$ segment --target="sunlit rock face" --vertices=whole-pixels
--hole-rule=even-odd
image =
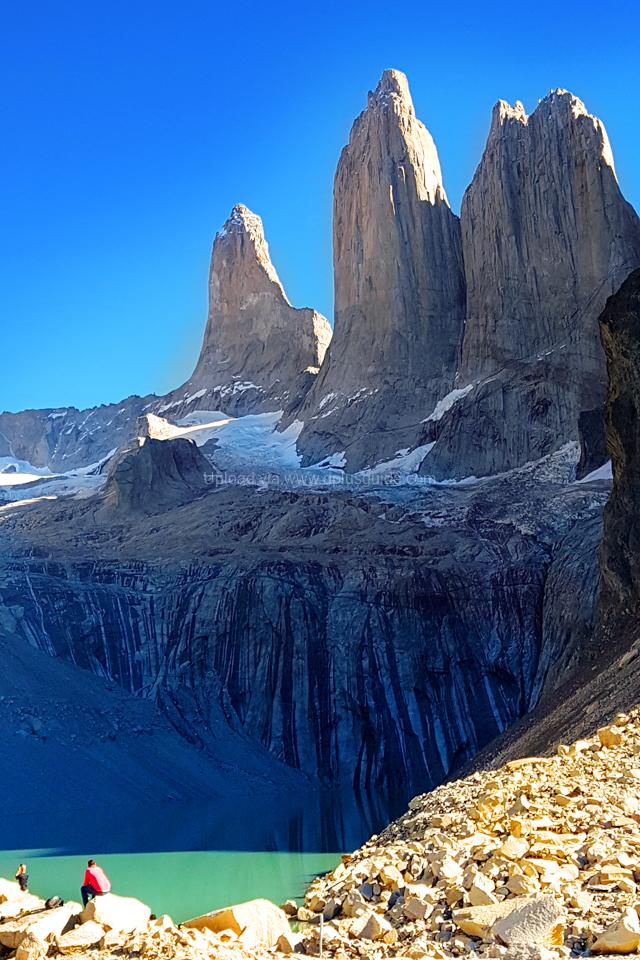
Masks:
[[[118,403],[78,411],[75,407],[0,413],[0,456],[11,456],[54,471],[63,471],[96,463],[136,438],[138,417],[151,413],[178,419],[197,410],[221,410],[232,416],[268,411],[295,411],[315,380],[331,337],[331,326],[316,310],[292,308],[272,263],[260,218],[242,205],[237,205],[214,240],[209,277],[209,312],[202,348],[194,373],[184,385],[165,396],[130,397]]]
[[[344,450],[348,470],[392,457],[397,450],[411,445],[420,433],[420,420],[430,414],[437,400],[450,390],[455,373],[464,314],[464,283],[459,221],[447,203],[436,146],[426,127],[417,119],[405,74],[392,70],[384,72],[363,113],[356,119],[338,164],[334,186],[333,235],[335,298],[335,332],[324,365],[300,415],[306,424],[298,445],[307,463]]]
[[[209,315],[202,348],[194,373],[183,389],[175,392],[176,399],[204,391],[198,402],[199,407],[223,410],[232,415],[265,410],[288,409],[297,405],[315,377],[322,362],[331,336],[331,329],[327,320],[314,310],[293,308],[288,300],[270,256],[261,219],[243,205],[237,205],[214,240],[209,279]]]
[[[529,117],[520,103],[513,107],[501,100],[496,105],[484,154],[462,204],[461,219],[467,295],[465,330],[456,387],[474,386],[443,421],[437,443],[428,455],[422,472],[440,478],[495,473],[544,456],[567,441],[580,439],[580,414],[603,408],[606,374],[597,321],[607,299],[640,261],[640,221],[619,190],[609,141],[602,122],[589,114],[581,100],[564,90],[550,93]],[[582,446],[602,448],[589,433]]]

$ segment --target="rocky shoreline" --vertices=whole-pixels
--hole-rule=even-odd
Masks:
[[[156,917],[147,905],[134,898],[107,894],[90,901],[85,908],[73,901],[52,903],[20,890],[17,883],[0,878],[0,955],[18,960],[41,960],[45,957],[74,956],[76,960],[125,957],[174,958],[178,960],[203,960],[216,957],[222,960],[258,960],[272,954],[279,945],[287,952],[294,950],[289,921],[283,910],[266,900],[254,900],[199,916],[178,925],[167,915]]]
[[[142,902],[110,894],[91,902],[85,910],[73,902],[48,909],[40,898],[19,892],[18,884],[0,879],[0,944],[5,955],[21,960],[40,960],[47,955],[110,960],[125,957],[240,960],[296,954],[340,960],[397,958],[437,960],[469,956],[518,960],[557,960],[561,958],[634,954],[640,950],[640,707],[570,745],[560,744],[554,755],[514,759],[498,769],[479,771],[412,800],[406,814],[341,862],[334,871],[311,882],[301,906],[290,900],[280,908],[262,899],[212,912],[177,925],[166,915],[156,919]]]

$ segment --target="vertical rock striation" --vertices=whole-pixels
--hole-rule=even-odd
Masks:
[[[603,583],[599,606],[599,629],[609,640],[630,642],[637,639],[638,613],[640,609],[640,270],[636,270],[625,282],[617,295],[609,299],[601,320],[602,337],[607,359],[609,386],[605,419],[607,438],[613,466],[613,490],[605,511],[604,535],[600,557]]]
[[[529,118],[520,102],[513,107],[501,100],[496,105],[484,154],[462,204],[461,221],[467,291],[467,312],[457,387],[474,385],[442,423],[439,440],[424,464],[424,472],[439,478],[498,472],[540,458],[566,442],[580,439],[579,415],[603,407],[606,380],[604,359],[599,339],[598,318],[607,298],[640,262],[640,221],[618,187],[610,145],[602,122],[589,114],[581,100],[566,91],[550,92]]]
[[[335,334],[324,365],[300,416],[306,421],[299,445],[307,463],[343,450],[350,470],[390,456],[415,440],[421,420],[431,412],[437,400],[451,388],[457,363],[464,311],[464,283],[459,221],[447,204],[435,143],[416,115],[405,75],[390,69],[384,73],[364,112],[356,119],[338,164],[334,187]]]
[[[317,373],[331,337],[331,329],[327,320],[310,308],[297,309],[291,306],[270,258],[261,219],[243,205],[237,205],[214,240],[209,279],[209,314],[200,356],[193,374],[188,383],[175,396],[205,394],[198,397],[198,407],[220,408],[232,415],[291,407],[299,401]]]

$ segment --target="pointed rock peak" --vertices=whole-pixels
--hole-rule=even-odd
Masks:
[[[264,229],[262,221],[260,217],[252,212],[249,208],[242,204],[236,204],[233,208],[219,235],[237,232],[258,236],[264,240]]]
[[[387,69],[383,73],[379,82],[374,92],[369,94],[369,104],[376,104],[385,105],[393,100],[403,105],[413,113],[414,108],[407,78],[403,72],[392,69]]]
[[[555,121],[560,127],[566,127],[576,122],[582,121],[591,127],[596,138],[595,143],[602,161],[607,164],[615,175],[615,166],[612,151],[606,130],[601,120],[590,113],[582,100],[568,90],[558,88],[549,92],[547,96],[539,102],[533,115],[545,121]]]
[[[491,128],[491,133],[500,132],[506,124],[512,122],[526,125],[529,118],[521,101],[516,101],[513,106],[504,100],[498,100],[493,109]]]
[[[266,241],[262,219],[243,204],[236,204],[222,228],[215,236],[213,251],[213,266],[217,265],[222,247],[225,255],[229,252],[241,261],[250,258],[255,260],[260,268],[267,274],[269,280],[277,284],[286,300],[282,285],[276,270],[271,260],[268,245]]]

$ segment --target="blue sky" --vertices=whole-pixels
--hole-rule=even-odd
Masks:
[[[450,201],[455,211],[480,157],[494,101],[521,99],[530,112],[551,87],[571,88],[605,122],[612,142],[620,182],[626,197],[640,209],[640,151],[638,39],[640,15],[632,2],[451,3],[333,2],[141,2],[137,0],[30,2],[4,4],[0,21],[0,88],[2,92],[2,148],[0,152],[0,325],[3,350],[0,409],[109,402],[132,393],[162,392],[178,384],[192,371],[205,323],[208,261],[213,236],[235,202],[244,202],[263,217],[272,255],[292,302],[332,313],[331,192],[336,160],[353,121],[384,68],[397,67],[408,74],[417,111],[436,139]]]

